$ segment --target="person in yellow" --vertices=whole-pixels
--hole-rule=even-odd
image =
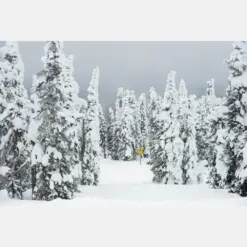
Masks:
[[[138,154],[140,157],[140,163],[141,165],[141,161],[143,150],[143,149],[144,148],[140,147],[138,149]]]

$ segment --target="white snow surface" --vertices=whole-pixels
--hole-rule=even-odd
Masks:
[[[81,186],[81,193],[76,194],[75,198],[71,200],[64,200],[58,199],[50,202],[40,201],[31,201],[29,191],[25,195],[25,200],[9,199],[5,191],[0,191],[0,222],[1,246],[15,247],[20,246],[30,247],[81,246],[133,247],[146,246],[188,246],[192,247],[215,246],[246,246],[246,231],[244,224],[247,219],[247,199],[234,194],[230,194],[226,191],[209,189],[206,185],[173,185],[153,184],[151,180],[153,175],[144,159],[141,165],[137,162],[118,162],[110,160],[101,160],[100,165],[101,169],[101,180],[99,186]]]
[[[10,168],[6,166],[0,166],[0,175],[5,176],[7,176],[5,175],[9,172]],[[0,192],[1,194],[1,190]]]

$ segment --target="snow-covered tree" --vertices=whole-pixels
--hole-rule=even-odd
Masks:
[[[153,87],[152,86],[149,90],[148,101],[148,120],[149,138],[149,144],[151,148],[152,144],[156,130],[155,122],[157,114],[158,95]]]
[[[202,162],[206,161],[206,155],[205,150],[207,147],[205,139],[207,134],[208,127],[206,125],[205,121],[207,113],[206,112],[206,99],[205,95],[201,95],[203,96],[197,100],[196,120],[196,138],[198,151],[198,155],[199,161],[203,161]]]
[[[183,149],[183,142],[179,136],[180,129],[180,125],[178,119],[177,113],[178,109],[177,108],[178,104],[177,100],[178,94],[175,84],[175,71],[171,71],[168,76],[165,93],[164,96],[164,100],[160,112],[157,116],[157,120],[154,120],[157,122],[158,130],[157,137],[151,151],[150,163],[152,167],[151,170],[153,171],[154,175],[153,181],[159,183],[163,183],[182,184],[182,172],[181,165],[182,167]]]
[[[182,182],[183,184],[192,183],[197,183],[197,176],[200,174],[197,174],[198,157],[197,155],[196,138],[195,140],[196,133],[194,117],[195,109],[194,101],[194,97],[192,96],[188,99],[188,93],[185,84],[186,83],[181,79],[179,90],[178,118],[180,125],[180,137],[182,140],[184,145],[182,163],[182,173],[183,171],[182,178],[183,178]]]
[[[210,129],[212,126],[210,121],[212,112],[214,111],[215,99],[216,99],[214,85],[214,79],[212,79],[207,82],[207,86],[206,95],[201,97],[198,101],[196,125],[197,134],[196,135],[198,149],[198,153],[199,161],[202,162],[208,163],[208,166],[209,165],[212,152],[214,145],[211,141],[211,131]]]
[[[229,86],[228,84],[226,99],[226,105],[228,109],[226,115],[226,121],[228,133],[225,147],[224,151],[227,169],[227,174],[225,182],[226,187],[230,187],[233,192],[237,192],[242,196],[247,196],[247,177],[246,160],[244,159],[246,150],[247,136],[247,74],[247,57],[246,50],[244,42],[233,42],[233,50],[230,57],[226,62],[228,66],[230,74],[228,78]]]
[[[149,153],[148,133],[148,123],[146,102],[146,98],[144,93],[143,92],[140,96],[138,103],[139,110],[140,114],[140,144],[142,148],[143,146],[143,153],[144,157],[148,157]]]
[[[4,183],[3,187],[7,189],[9,196],[13,198],[22,198],[24,191],[30,187],[30,152],[27,140],[27,131],[29,123],[30,113],[30,103],[28,99],[27,92],[23,85],[24,75],[24,65],[19,51],[17,42],[6,42],[5,46],[1,48],[0,52],[3,60],[0,65],[0,135],[0,179],[4,180]]]
[[[215,99],[215,105],[210,117],[210,134],[211,140],[210,138],[211,144],[209,145],[213,146],[212,152],[209,161],[209,168],[207,182],[213,188],[224,188],[224,182],[226,178],[227,172],[227,168],[225,164],[224,149],[226,141],[226,136],[227,136],[225,116],[227,109],[223,104],[223,100],[220,98]]]
[[[119,149],[120,139],[121,121],[122,117],[123,105],[124,89],[121,87],[120,87],[117,92],[116,109],[115,114],[114,135],[112,153],[112,157],[114,160],[118,160],[120,159],[118,151]]]
[[[73,163],[73,176],[78,180],[80,175],[79,171],[81,167],[81,158],[80,160],[81,145],[80,141],[82,121],[85,117],[85,113],[81,112],[85,104],[85,100],[81,99],[78,95],[79,95],[79,86],[75,79],[73,74],[74,72],[74,65],[73,67],[74,55],[70,55],[64,58],[64,64],[63,74],[64,86],[64,93],[67,97],[67,101],[64,107],[68,110],[67,113],[68,125],[67,130],[68,128],[67,134],[70,140],[71,160]],[[77,187],[75,184],[75,188]]]
[[[141,133],[140,118],[141,120],[139,105],[136,99],[135,92],[132,90],[130,90],[128,95],[129,98],[128,102],[129,102],[127,106],[129,113],[132,117],[129,118],[130,130],[130,136],[132,140],[132,159],[136,159],[137,149],[140,147],[141,143]]]
[[[85,185],[98,185],[100,172],[99,164],[100,150],[100,134],[99,111],[98,87],[99,81],[99,67],[96,67],[93,72],[92,75],[88,90],[88,96],[87,98],[88,102],[88,106],[86,114],[85,131],[85,148],[83,157],[82,172],[82,179],[81,183]]]
[[[125,90],[123,100],[123,104],[122,111],[119,128],[119,140],[117,153],[120,160],[132,160],[134,155],[133,152],[135,149],[134,145],[135,141],[134,134],[133,136],[133,132],[134,124],[133,126],[134,121],[133,116],[133,110],[130,105],[130,92],[129,90]]]
[[[143,147],[142,143],[141,126],[141,119],[140,110],[140,106],[139,102],[135,100],[135,105],[134,103],[135,108],[133,113],[133,109],[131,109],[130,113],[132,116],[132,122],[130,123],[131,127],[131,136],[133,136],[133,159],[135,159],[138,152],[137,152],[140,147],[144,148]]]
[[[107,147],[107,125],[104,115],[103,110],[101,104],[99,104],[99,115],[100,131],[100,139],[101,155],[105,158],[109,157],[108,156]]]
[[[110,107],[108,111],[109,111],[109,119],[107,127],[107,148],[108,152],[111,157],[113,156],[114,146],[114,133],[115,119],[113,109]]]
[[[151,156],[155,157],[156,153],[155,149],[156,145],[156,141],[157,142],[159,138],[157,134],[160,131],[159,126],[158,121],[159,123],[158,117],[157,117],[160,113],[163,100],[161,96],[158,95],[153,87],[152,86],[149,90],[149,94],[148,111],[148,129],[149,135],[148,133],[149,138],[149,142],[150,158]],[[151,164],[149,161],[148,164]]]
[[[32,90],[33,102],[38,104],[34,108],[33,126],[36,126],[36,130],[35,143],[32,151],[31,160],[32,158],[33,191],[32,198],[38,200],[52,200],[56,198],[71,199],[76,188],[74,183],[73,170],[78,161],[77,145],[76,141],[78,112],[75,110],[78,104],[74,101],[74,97],[76,90],[68,78],[68,74],[71,73],[68,63],[66,67],[66,58],[63,52],[63,43],[58,41],[47,41],[45,44],[45,55],[41,58],[44,64],[44,68],[35,78]]]

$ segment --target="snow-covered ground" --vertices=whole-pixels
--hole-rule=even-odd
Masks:
[[[101,160],[101,181],[99,187],[85,186],[81,187],[81,193],[76,195],[74,200],[56,200],[49,202],[31,201],[27,192],[25,201],[7,199],[5,192],[0,192],[0,246],[10,247],[15,246],[37,247],[58,246],[67,246],[71,247],[80,246],[135,247],[144,246],[194,246],[198,247],[205,246],[209,247],[214,246],[247,246],[245,222],[247,222],[247,199],[227,192],[223,190],[215,190],[209,189],[204,185],[185,186],[159,185],[151,183],[152,175],[148,166],[137,162],[117,162],[109,160]]]

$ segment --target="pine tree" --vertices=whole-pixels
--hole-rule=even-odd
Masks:
[[[109,111],[109,120],[107,128],[107,147],[109,155],[111,155],[111,158],[114,154],[113,155],[114,149],[114,135],[115,121],[113,109],[110,107],[108,111]]]
[[[114,129],[114,134],[112,154],[112,158],[115,160],[119,160],[120,158],[120,156],[118,152],[120,143],[120,139],[121,121],[122,117],[123,105],[124,89],[121,87],[120,87],[117,92],[116,109]]]
[[[129,160],[133,159],[134,154],[133,153],[134,148],[135,150],[134,144],[135,142],[133,134],[133,122],[134,124],[133,115],[133,110],[130,106],[130,100],[129,102],[130,96],[130,92],[129,90],[125,90],[123,100],[122,114],[121,115],[119,133],[118,154],[119,159],[122,160]]]
[[[140,127],[141,129],[140,122],[140,112],[139,105],[136,99],[135,92],[132,90],[130,90],[128,95],[129,99],[128,100],[128,105],[127,105],[129,113],[132,116],[129,118],[130,130],[130,135],[132,142],[131,144],[132,148],[132,154],[131,159],[135,160],[136,159],[137,149],[140,147],[141,143],[141,132]]]
[[[231,54],[230,59],[226,60],[229,70],[230,74],[228,78],[229,84],[227,88],[226,101],[226,105],[228,109],[226,116],[226,121],[228,133],[226,143],[224,150],[224,154],[226,158],[227,174],[225,184],[230,190],[239,194],[242,196],[247,196],[246,169],[246,165],[244,161],[244,148],[246,144],[247,136],[246,137],[247,123],[247,107],[246,109],[247,102],[246,98],[247,90],[247,78],[246,80],[247,59],[246,50],[244,46],[244,42],[233,42],[233,50]]]
[[[158,117],[160,113],[163,101],[162,97],[158,95],[153,87],[151,87],[149,91],[149,95],[148,112],[148,129],[149,135],[148,133],[149,139],[149,140],[150,159],[147,164],[152,165],[152,160],[155,160],[155,158],[157,154],[156,149],[158,145],[155,143],[159,142],[159,138],[157,134],[160,130]]]
[[[150,149],[152,146],[152,142],[153,144],[155,134],[157,130],[157,126],[155,125],[156,115],[157,117],[158,100],[158,96],[154,88],[152,86],[149,90],[149,94],[148,111],[148,120],[149,138],[149,143]]]
[[[178,119],[180,123],[180,138],[182,139],[184,146],[183,152],[182,167],[182,173],[183,171],[182,177],[183,179],[182,184],[192,183],[196,183],[198,174],[196,170],[198,161],[197,152],[196,141],[195,137],[196,133],[194,117],[194,111],[195,109],[193,97],[188,98],[188,94],[185,83],[182,79],[180,83],[179,94],[179,100]]]
[[[67,118],[71,117],[68,122],[67,130],[67,134],[69,137],[70,142],[71,160],[73,164],[73,177],[75,185],[74,186],[77,191],[77,185],[79,182],[80,175],[78,171],[81,167],[80,150],[81,147],[80,142],[80,133],[81,129],[82,121],[85,116],[81,111],[82,108],[85,103],[85,101],[79,97],[79,86],[75,79],[73,75],[74,71],[73,60],[74,62],[74,55],[70,55],[64,58],[63,81],[64,79],[64,95],[68,98],[64,107],[65,107],[67,111]]]
[[[80,126],[78,126],[79,145],[79,154],[80,162],[79,166],[75,171],[78,182],[79,183],[81,183],[82,175],[82,167],[84,156],[86,145],[86,139],[85,141],[86,133],[86,114],[88,106],[88,102],[85,100],[81,98],[80,97],[81,102],[80,113],[80,121],[79,119]]]
[[[214,153],[215,145],[215,134],[217,131],[218,126],[213,124],[213,118],[214,113],[216,110],[216,98],[214,84],[214,79],[208,80],[207,83],[206,95],[205,100],[206,100],[205,109],[204,126],[204,140],[203,138],[205,148],[204,153],[205,160],[207,161],[207,167],[208,167],[207,171],[208,173],[212,166],[213,168],[214,158],[215,160],[213,153]]]
[[[210,121],[210,126],[211,146],[213,146],[212,152],[209,161],[209,172],[208,176],[207,181],[212,188],[224,188],[224,182],[226,178],[227,172],[225,162],[224,153],[224,149],[226,141],[227,132],[226,131],[226,125],[225,116],[227,109],[223,104],[223,100],[219,98],[215,101],[215,107],[211,114]]]
[[[206,162],[206,155],[205,151],[207,147],[206,141],[205,140],[207,133],[208,128],[206,125],[205,120],[207,115],[206,110],[206,99],[205,95],[201,95],[203,96],[197,100],[196,120],[196,139],[198,151],[198,157],[200,162]]]
[[[100,172],[99,164],[100,148],[100,138],[99,107],[98,92],[99,76],[100,76],[98,67],[96,67],[92,74],[92,78],[89,85],[88,92],[88,106],[86,114],[85,131],[85,149],[83,157],[82,172],[82,179],[81,183],[85,185],[98,185]]]
[[[69,86],[70,82],[65,80],[69,76],[64,74],[67,72],[65,55],[63,53],[63,43],[56,41],[47,41],[45,44],[45,54],[42,58],[44,65],[44,69],[37,74],[34,84],[32,88],[33,99],[37,103],[37,107],[34,106],[35,110],[33,121],[37,122],[37,131],[36,142],[32,151],[32,174],[34,178],[33,185],[33,191],[32,198],[38,200],[52,200],[56,198],[72,199],[75,189],[73,174],[73,170],[78,160],[75,145],[75,138],[77,129],[77,125],[76,121],[78,116],[74,109],[78,102],[73,102],[73,97],[69,92],[75,88]]]
[[[13,198],[22,198],[23,192],[29,188],[30,184],[30,152],[27,140],[27,131],[29,123],[30,111],[30,103],[28,99],[27,92],[23,85],[24,75],[24,65],[19,51],[17,42],[6,42],[5,46],[1,48],[1,52],[3,60],[0,65],[0,130],[0,170],[4,171],[2,174],[4,183],[2,186],[7,189],[9,196]]]
[[[216,99],[214,85],[214,79],[210,79],[207,83],[206,95],[204,95],[197,101],[196,124],[196,137],[199,161],[198,162],[198,168],[200,171],[200,182],[206,182],[210,166],[212,166],[213,159],[212,155],[214,148],[214,143],[212,140],[212,136],[213,130],[210,128],[214,128],[211,122],[211,117],[215,107],[215,101]]]
[[[181,165],[182,167],[183,147],[183,143],[179,136],[180,127],[177,115],[177,98],[178,94],[175,86],[175,72],[171,71],[168,76],[164,98],[164,100],[160,110],[160,112],[155,121],[157,122],[158,130],[157,137],[151,151],[150,163],[152,166],[152,170],[154,174],[153,182],[162,183],[182,184],[182,172]]]
[[[106,158],[108,157],[107,146],[107,125],[104,115],[103,110],[101,104],[99,104],[99,115],[100,131],[100,141],[101,153],[104,158]]]
[[[143,146],[143,153],[144,157],[148,157],[149,153],[148,136],[148,120],[146,110],[147,112],[146,103],[146,98],[144,93],[142,93],[139,99],[138,106],[139,104],[140,120],[140,143],[142,148]]]

